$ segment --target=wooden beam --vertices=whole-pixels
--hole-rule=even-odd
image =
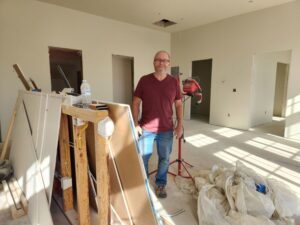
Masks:
[[[14,108],[12,117],[10,123],[3,146],[2,147],[1,156],[0,158],[1,160],[8,159],[10,147],[10,140],[14,125],[16,117],[17,112],[16,105],[17,107],[17,102]]]
[[[69,138],[68,121],[68,117],[67,115],[62,113],[61,115],[60,128],[59,138],[60,154],[60,162],[61,176],[63,177],[72,178],[71,163],[70,151]],[[66,211],[70,210],[74,208],[73,199],[73,190],[72,186],[65,189],[63,189],[63,203],[64,211]]]
[[[75,118],[79,118],[85,121],[96,123],[98,122],[107,116],[108,116],[108,111],[106,110],[96,110],[81,108],[76,107],[68,105],[62,105],[62,112]]]
[[[17,64],[14,64],[13,67],[18,75],[18,76],[23,84],[26,90],[29,91],[31,90],[31,88],[28,81],[26,79],[23,73]]]
[[[104,225],[108,225],[110,222],[110,208],[109,187],[109,183],[110,181],[108,169],[108,156],[109,158],[108,149],[108,141],[104,138],[98,134],[97,125],[96,123],[94,127],[95,144],[96,166],[97,193],[98,211],[99,224]]]
[[[77,196],[77,200],[79,220],[79,225],[90,225],[90,209],[89,205],[88,182],[88,164],[87,157],[86,140],[85,129],[87,128],[87,124],[81,126],[73,126],[74,146],[75,164],[76,178]]]

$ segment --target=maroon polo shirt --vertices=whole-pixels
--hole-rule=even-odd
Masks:
[[[133,96],[139,97],[142,101],[142,117],[140,123],[141,127],[146,130],[152,132],[162,132],[166,131],[173,130],[173,122],[172,117],[173,113],[173,109],[172,107],[175,100],[181,100],[181,94],[180,87],[178,82],[175,78],[168,74],[167,77],[161,81],[155,78],[154,74],[152,73],[142,77],[139,81]]]

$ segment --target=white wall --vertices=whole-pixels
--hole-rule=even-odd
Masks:
[[[274,104],[275,88],[276,78],[277,62],[288,64],[290,63],[291,51],[280,51],[278,52],[273,52],[269,53],[257,54],[253,56],[252,74],[251,93],[251,127],[272,121]]]
[[[57,6],[32,0],[21,1],[19,0],[0,0],[0,116],[2,132],[4,135],[7,129],[13,106],[17,96],[18,89],[24,89],[12,67],[14,63],[18,64],[26,75],[32,77],[43,90],[47,92],[51,90],[50,83],[50,70],[49,63],[48,46],[69,48],[82,50],[83,70],[83,77],[88,80],[91,85],[93,98],[108,101],[112,101],[113,97],[112,88],[112,54],[132,56],[135,62],[134,68],[135,80],[135,86],[140,76],[153,71],[153,66],[152,64],[154,53],[161,49],[170,50],[170,34],[108,19],[87,14]]]
[[[251,122],[251,80],[252,55],[267,52],[286,50],[291,49],[292,53],[287,97],[293,107],[290,111],[291,113],[286,119],[286,135],[290,137],[297,137],[300,132],[300,43],[300,31],[299,27],[300,15],[300,1],[296,1],[291,3],[231,18],[222,21],[180,32],[171,34],[171,46],[173,58],[173,65],[178,65],[185,76],[190,76],[191,72],[191,61],[209,58],[213,58],[212,79],[211,111],[210,122],[212,124],[243,129],[249,129]],[[232,92],[232,88],[236,88],[238,92]],[[296,103],[298,108],[295,111]],[[230,118],[226,115],[230,113]],[[190,109],[187,105],[186,109]]]

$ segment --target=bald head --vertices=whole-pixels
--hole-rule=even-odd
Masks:
[[[161,50],[157,52],[154,57],[154,61],[160,54],[166,54],[168,57],[170,61],[170,55],[167,51],[163,50]]]

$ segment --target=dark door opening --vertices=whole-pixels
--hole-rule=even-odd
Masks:
[[[69,86],[59,71],[59,67],[61,68],[67,79],[71,87],[74,88],[74,92],[80,94],[80,86],[83,78],[82,61],[82,52],[79,50],[65,49],[61,48],[49,47],[50,72],[51,76],[51,90],[57,92],[61,91],[65,88],[69,88]]]
[[[192,97],[191,104],[191,119],[199,119],[204,121],[209,122],[210,110],[210,104],[211,88],[212,66],[212,59],[204,59],[206,60],[201,60],[193,61],[192,64],[192,78],[198,81],[202,89],[203,98],[201,104],[197,104],[197,99],[193,98]]]

